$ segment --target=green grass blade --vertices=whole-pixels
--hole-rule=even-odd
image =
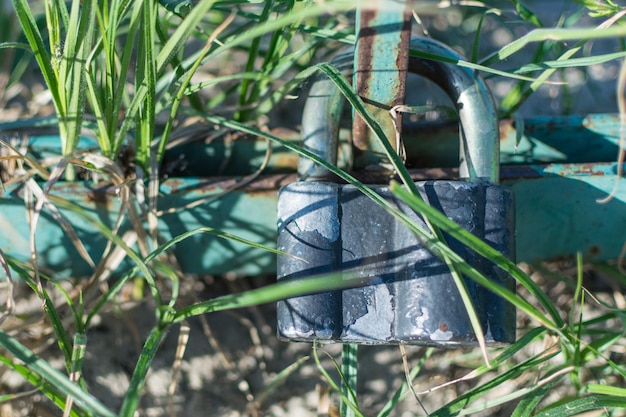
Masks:
[[[626,388],[623,388],[593,383],[586,386],[587,391],[592,394],[597,394],[611,396],[617,396],[626,398]]]
[[[617,59],[624,58],[626,55],[626,51],[612,53],[595,55],[586,57],[574,58],[569,58],[565,60],[553,60],[527,64],[515,69],[514,73],[522,73],[550,69],[557,69],[579,67],[583,67],[602,64]]]
[[[137,362],[126,394],[120,410],[119,417],[132,417],[135,415],[143,387],[145,383],[150,366],[158,349],[160,343],[165,335],[164,329],[156,326],[150,333],[144,345]]]
[[[555,41],[581,40],[572,47],[561,54],[557,60],[566,62],[579,52],[584,44],[590,40],[617,37],[622,37],[626,32],[626,25],[621,25],[617,24],[607,27],[602,27],[602,25],[613,23],[610,18],[599,27],[595,28],[559,28],[537,29],[514,41],[484,59],[481,64],[504,60],[518,52],[527,45],[534,42]],[[541,73],[525,90],[508,97],[502,101],[501,106],[505,116],[508,117],[517,110],[526,99],[552,76],[557,68],[548,68]]]
[[[159,3],[169,11],[179,16],[184,18],[190,11],[193,5],[192,0],[159,0]]]
[[[45,288],[39,286],[35,283],[26,269],[12,258],[7,258],[7,263],[32,290],[36,293],[38,297],[44,300],[43,307],[57,338],[57,344],[64,356],[66,368],[69,373],[71,360],[71,342],[68,334],[63,324],[56,308]],[[62,287],[47,277],[40,275],[44,278],[51,282],[61,289],[62,293],[67,297],[67,294]],[[71,299],[68,301],[71,306]]]
[[[262,39],[260,35],[252,40],[248,53],[248,57],[245,68],[245,72],[254,72],[254,67],[259,55],[259,49]],[[249,90],[251,83],[249,79],[244,79],[240,85],[239,102],[239,106],[244,106],[248,102]],[[266,0],[263,9],[259,18],[260,24],[267,22],[271,11],[274,4],[274,0]],[[241,117],[243,113],[235,113],[235,120],[244,122]],[[252,98],[250,102],[254,101]]]
[[[504,117],[508,117],[518,109],[524,103],[526,99],[552,76],[558,68],[549,68],[544,71],[527,87],[518,93],[511,95],[509,95],[502,100],[501,104],[501,108],[504,112]],[[557,60],[567,61],[579,51],[582,47],[580,43],[574,47],[564,52]]]
[[[320,40],[316,40],[308,46],[302,46],[290,57],[285,55],[301,21],[297,21],[275,31],[267,43],[263,56],[263,62],[259,71],[265,75],[259,81],[252,84],[250,91],[246,91],[246,95],[241,98],[240,105],[244,106],[259,103],[251,108],[246,109],[239,113],[240,117],[236,120],[256,120],[260,115],[267,114],[274,106],[277,101],[272,101],[264,103],[260,103],[261,98],[269,92],[273,80],[284,78],[285,68],[292,68],[295,63],[293,60],[298,60],[305,54],[309,53],[309,48]],[[290,13],[307,7],[306,3],[291,0],[281,5],[283,14]]]
[[[70,338],[60,317],[57,310],[45,289],[43,289],[43,295],[45,302],[44,308],[47,316],[51,323],[57,339],[57,343],[65,358],[66,367],[69,372],[71,366],[72,348],[72,344]]]
[[[88,61],[94,37],[95,19],[95,10],[97,6],[97,0],[85,0],[81,3],[73,2],[70,18],[70,22],[65,41],[63,55],[59,73],[59,78],[62,98],[66,93],[64,105],[65,113],[60,115],[61,121],[61,138],[64,143],[64,155],[68,156],[73,153],[79,141],[86,98],[86,77]]]
[[[75,382],[80,386],[86,391],[86,387],[83,379],[82,378],[82,372],[85,355],[87,344],[87,335],[83,333],[78,332],[74,334],[71,361],[71,380]]]
[[[244,32],[224,41],[224,45],[215,51],[216,54],[239,46],[251,40],[268,33],[272,33],[285,27],[300,22],[305,19],[327,14],[335,14],[356,8],[355,2],[348,0],[336,0],[336,1],[324,3],[307,3],[307,6],[297,10],[294,10],[279,16],[276,19],[267,21],[263,24],[253,26],[251,29]]]
[[[170,249],[178,243],[197,234],[206,233],[221,238],[245,244],[251,247],[267,251],[283,256],[292,256],[286,253],[252,241],[242,238],[238,236],[209,227],[201,227],[181,234],[171,239],[167,242],[161,245],[147,256],[144,261],[145,264],[149,264],[152,261],[159,255]],[[105,305],[122,289],[126,282],[137,275],[140,271],[139,266],[135,266],[125,274],[111,286],[110,290],[106,293],[90,311],[85,322],[86,327],[100,310]]]
[[[261,79],[263,75],[258,73],[240,73],[236,74],[229,74],[213,78],[212,79],[193,84],[189,84],[184,90],[183,93],[185,96],[193,94],[198,92],[207,87],[223,82],[246,79],[257,80]]]
[[[339,289],[358,287],[368,283],[362,278],[356,277],[350,278],[341,273],[334,273],[321,276],[283,281],[257,289],[251,290],[241,293],[222,296],[182,308],[174,314],[173,322],[179,322],[189,317],[220,311],[235,309],[274,302],[285,299],[304,295]]]
[[[268,399],[271,394],[275,392],[277,388],[284,384],[290,376],[296,372],[304,363],[310,359],[310,356],[305,356],[298,359],[297,361],[286,367],[281,371],[274,377],[272,379],[267,386],[264,387],[255,397],[254,403],[260,405],[264,403]]]
[[[440,388],[455,384],[461,381],[466,381],[475,379],[495,369],[499,366],[504,365],[507,361],[511,359],[524,348],[537,341],[538,338],[544,335],[547,331],[544,327],[538,327],[529,331],[521,337],[514,343],[502,351],[496,358],[491,360],[491,366],[484,364],[474,369],[466,375],[458,379],[446,383],[439,387]],[[411,394],[408,390],[401,395],[400,400],[403,400]]]
[[[351,407],[349,403],[342,401],[341,406],[341,417],[354,417],[355,415],[353,408],[358,408],[357,394],[358,362],[358,344],[346,343],[342,347],[342,354],[341,371],[342,381],[341,386],[342,398],[346,398],[355,407]]]
[[[410,56],[441,62],[454,64],[460,67],[468,68],[474,70],[501,76],[509,78],[532,82],[537,80],[535,78],[522,75],[512,72],[508,72],[489,67],[484,65],[461,60],[454,59],[436,54],[410,49]]]
[[[166,89],[161,87],[161,83],[170,78],[172,78],[164,85],[169,85],[174,88],[173,81],[185,77],[185,69],[182,65],[182,58],[181,54],[174,54],[171,59],[170,64],[173,70],[168,73],[164,73],[158,80],[157,85],[157,91],[160,92]],[[169,37],[169,21],[165,21],[161,19],[157,19],[156,30],[159,44],[165,44]],[[204,104],[202,98],[197,93],[192,95],[188,96],[189,105],[197,111],[204,111]],[[162,102],[167,93],[159,94],[159,101]],[[157,113],[167,107],[165,106],[159,108]],[[213,37],[215,32],[211,32]]]
[[[623,334],[618,332],[606,332],[605,334],[585,345],[583,349],[580,352],[580,357],[583,362],[586,363],[598,357],[601,357],[607,359],[603,354],[607,350],[621,341],[623,341]],[[625,376],[626,370],[622,370],[620,373]]]
[[[156,18],[155,3],[151,1],[143,1],[141,27],[139,33],[139,45],[138,52],[140,57],[137,68],[136,81],[135,90],[142,89],[146,91],[144,98],[141,103],[141,110],[137,115],[137,120],[135,124],[136,158],[137,162],[143,169],[146,173],[150,172],[151,143],[154,138],[154,133],[156,102],[156,81],[157,75],[155,43],[154,35],[156,31]]]
[[[317,351],[317,343],[313,343],[313,353],[316,364],[320,372],[332,389],[336,391],[339,395],[343,404],[347,404],[355,417],[365,417],[361,412],[355,405],[350,398],[348,398],[328,373],[322,365],[319,359]],[[337,363],[329,354],[327,354],[333,363],[338,372],[341,374],[340,366]]]
[[[181,23],[170,37],[167,43],[163,46],[156,59],[156,71],[159,73],[164,70],[165,66],[169,63],[170,59],[183,47],[189,38],[192,32],[212,7],[216,0],[201,0],[191,11]]]
[[[484,403],[471,407],[467,407],[458,413],[459,416],[467,415],[471,416],[497,406],[502,405],[520,398],[525,399],[534,397],[536,392],[542,389],[545,385],[539,385],[539,387],[535,386],[525,387],[483,402]],[[563,373],[568,371],[566,370],[562,372],[557,372],[545,378],[552,380],[552,377],[557,378],[561,378]]]
[[[25,36],[34,54],[46,83],[48,86],[53,98],[53,102],[57,105],[61,102],[59,92],[58,81],[54,70],[52,66],[52,61],[50,53],[47,50],[40,32],[27,1],[28,0],[12,0],[13,7],[21,26]]]
[[[435,412],[431,413],[431,417],[439,417],[470,414],[484,409],[484,406],[480,406],[474,409],[468,409],[468,405],[485,395],[505,382],[513,379],[545,363],[560,352],[554,351],[551,353],[542,353],[530,358],[511,368],[494,376],[492,380],[477,387],[459,396]],[[542,385],[533,385],[504,396],[500,396],[487,407],[498,405],[529,394],[534,390],[539,388]]]
[[[185,19],[181,23],[165,45],[161,49],[156,56],[154,64],[155,75],[159,76],[174,56],[186,43],[190,35],[197,25],[203,18],[213,5],[214,0],[203,0],[196,5]],[[116,144],[113,149],[117,152],[121,147],[128,131],[130,130],[144,104],[146,97],[151,94],[151,89],[146,83],[137,84],[133,98],[126,111],[126,116],[117,134]]]
[[[219,27],[215,29],[198,56],[191,68],[182,78],[178,92],[174,97],[168,120],[161,135],[156,156],[156,160],[159,162],[162,160],[172,127],[176,119],[177,112],[191,79],[198,69],[203,59],[206,55],[217,37],[234,19],[236,15],[232,14],[222,22]]]
[[[248,31],[225,41],[220,47],[216,48],[208,54],[206,59],[214,59],[217,54],[236,47],[248,41],[268,33],[271,33],[286,26],[300,21],[305,18],[332,12],[337,12],[354,8],[354,3],[347,1],[336,1],[331,4],[311,5],[297,11],[287,13],[263,24],[255,26]],[[212,6],[214,2],[213,0],[203,0],[195,6],[160,51],[157,57],[157,73],[161,74],[165,67],[171,61],[171,57],[182,48],[191,32]],[[126,116],[120,128],[116,142],[115,150],[119,150],[126,135],[133,123],[147,92],[146,88],[142,85],[135,93],[133,99],[126,112]],[[193,56],[190,64],[184,61],[183,66],[190,67],[195,59]]]
[[[515,3],[516,10],[519,16],[525,21],[532,25],[540,28],[544,26],[540,19],[539,19],[535,13],[531,11],[528,7],[516,0],[513,0],[514,5]]]
[[[109,20],[103,22],[101,29],[101,35],[104,39],[103,43],[105,67],[104,84],[105,96],[111,96],[112,100],[103,100],[103,105],[105,109],[107,129],[107,135],[111,141],[112,154],[116,155],[118,151],[115,140],[119,124],[118,116],[121,112],[123,100],[128,97],[127,88],[127,79],[132,60],[135,59],[137,34],[140,29],[142,16],[142,3],[135,0],[129,7],[128,23],[124,35],[124,46],[120,55],[117,51],[116,44],[120,35],[120,19],[128,13],[119,11],[124,10],[119,0],[113,0],[108,16],[102,17]]]
[[[44,360],[38,357],[31,351],[16,340],[0,329],[0,345],[20,360],[31,370],[37,374],[48,383],[55,387],[63,394],[72,397],[75,403],[85,410],[96,416],[107,417],[114,417],[117,416],[91,395],[84,392],[79,386],[72,382],[64,375],[52,367]]]
[[[530,43],[546,41],[547,40],[560,41],[585,40],[590,40],[608,38],[617,38],[626,36],[626,25],[615,25],[607,28],[577,28],[573,29],[565,28],[554,28],[536,29],[530,32],[518,39],[506,45],[481,61],[481,65],[487,62],[491,63],[495,57],[499,61],[503,61],[521,50]]]
[[[33,52],[29,44],[27,44],[19,42],[0,42],[0,49],[22,49],[29,52]]]
[[[587,411],[606,408],[610,409],[615,408],[623,409],[626,408],[626,398],[622,397],[593,395],[588,397],[580,398],[559,405],[555,407],[548,407],[534,416],[537,417],[567,417],[581,414]]]
[[[62,394],[60,390],[54,385],[49,383],[39,375],[35,373],[25,366],[14,362],[8,358],[0,354],[0,363],[4,365],[7,368],[13,370],[23,377],[28,382],[35,387],[61,409],[65,407],[67,396]],[[5,395],[0,394],[0,403],[14,399],[16,395],[9,394]],[[74,409],[70,411],[70,416],[75,417],[80,417],[81,415]]]
[[[104,156],[111,157],[111,139],[106,123],[107,117],[101,104],[101,102],[98,98],[99,96],[93,78],[88,76],[85,80],[86,88],[87,88],[86,97],[96,119],[97,126],[98,130],[96,135],[100,149],[100,150]]]
[[[547,384],[529,394],[522,398],[511,415],[511,417],[530,417],[534,415],[535,410],[538,405],[543,399],[548,392],[553,388],[555,384]]]

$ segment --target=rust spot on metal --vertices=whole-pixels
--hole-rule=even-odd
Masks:
[[[108,205],[110,201],[109,197],[107,194],[106,190],[100,189],[92,189],[87,191],[87,200],[93,202],[98,205]]]
[[[448,330],[448,325],[445,323],[441,323],[439,326],[439,330],[443,332],[447,332]]]
[[[360,13],[360,26],[358,32],[357,48],[356,55],[357,59],[355,77],[355,90],[358,95],[363,98],[368,98],[370,95],[369,89],[370,85],[370,78],[372,77],[371,64],[373,57],[373,44],[377,31],[372,25],[377,13],[375,10],[362,10]],[[370,148],[369,141],[368,128],[363,119],[356,114],[353,124],[353,141],[355,148],[361,151],[365,151]]]
[[[259,194],[270,193],[275,194],[279,188],[289,183],[297,181],[297,174],[288,174],[262,175],[255,179],[248,182],[242,177],[216,177],[189,179],[168,179],[163,185],[164,190],[167,194],[172,195],[191,192],[206,195],[215,194],[228,189],[238,190],[247,194]]]
[[[599,246],[595,245],[592,245],[589,249],[589,254],[592,256],[596,256],[600,254],[600,250]]]
[[[546,128],[549,131],[554,131],[558,129],[559,128],[559,124],[556,121],[552,120],[551,121],[547,123]]]
[[[405,103],[406,91],[406,82],[409,66],[409,54],[411,33],[412,11],[407,7],[404,12],[403,24],[400,35],[400,40],[397,46],[398,52],[396,60],[396,67],[399,72],[399,84],[397,87],[396,94],[394,98],[393,105],[399,105]],[[402,123],[402,113],[397,114],[398,120],[398,129],[401,129]]]
[[[501,120],[499,123],[499,131],[500,141],[505,141],[509,136],[510,135],[514,135],[516,134],[516,130],[515,121],[510,119],[505,119],[507,120]]]
[[[392,121],[388,114],[388,110],[394,106],[404,103],[406,77],[408,69],[410,33],[412,17],[411,11],[408,6],[398,14],[396,23],[391,18],[388,23],[381,25],[380,15],[388,10],[364,9],[360,11],[355,68],[355,91],[368,105],[368,109],[378,121],[387,137],[391,140],[395,135],[395,129]],[[375,155],[380,150],[376,142],[372,142],[372,133],[362,118],[355,114],[352,131],[353,135],[354,159],[356,168],[364,168],[371,164],[381,165],[380,157]],[[384,88],[377,88],[381,80],[373,77],[389,79],[392,83]],[[390,33],[397,33],[397,41],[391,42],[386,40]],[[395,62],[385,62],[386,56],[395,57]],[[387,53],[392,49],[394,53]]]
[[[563,168],[557,173],[562,176],[574,175],[595,176],[606,176],[606,173],[604,169],[605,164],[597,163],[584,163],[578,164],[568,163],[559,165]]]
[[[94,203],[97,205],[101,205],[110,206],[117,195],[115,187],[110,183],[97,183],[97,184],[86,182],[70,182],[60,181],[53,186],[51,194],[75,201],[86,203]]]

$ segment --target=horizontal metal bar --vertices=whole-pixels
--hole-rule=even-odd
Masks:
[[[597,114],[584,116],[538,117],[521,120],[500,120],[500,160],[502,164],[516,164],[606,162],[614,161],[617,157],[620,126],[620,119],[618,114]],[[201,140],[191,141],[167,151],[162,170],[163,174],[170,176],[192,176],[205,177],[219,175],[245,175],[255,172],[262,164],[267,148],[267,142],[254,137],[243,137],[230,142],[219,137],[207,142]],[[458,167],[459,144],[458,122],[452,121],[441,123],[406,123],[403,132],[403,140],[407,154],[407,165],[413,168],[442,167]],[[52,131],[45,134],[30,132],[29,139],[31,145],[29,149],[35,156],[57,156],[61,154],[59,137]],[[298,164],[298,156],[282,147],[273,146],[271,159],[265,173],[295,172]],[[340,131],[340,147],[338,165],[344,169],[350,166],[351,153],[347,128]],[[15,136],[20,139],[24,129],[31,129],[20,124],[10,123],[0,123],[0,138],[5,139]],[[299,142],[300,138],[298,131],[276,128],[271,133],[284,139]],[[95,139],[82,138],[79,149],[98,149],[98,144]]]
[[[616,184],[617,163],[584,163],[502,167],[502,184],[513,189],[516,197],[517,231],[516,241],[518,261],[531,262],[569,258],[581,251],[587,261],[599,261],[617,258],[626,238],[626,180],[619,181],[613,200],[601,205],[597,200],[606,197]],[[276,247],[276,194],[278,187],[295,180],[295,174],[263,176],[249,185],[226,194],[218,200],[161,217],[159,230],[164,240],[201,226],[208,226],[241,236],[264,245]],[[275,274],[275,255],[234,242],[204,234],[195,236],[176,245],[174,251],[185,273],[221,274],[233,272],[244,275]],[[80,258],[67,236],[53,219],[44,212],[37,229],[37,242],[41,264],[59,277],[80,277],[90,273],[90,269]],[[0,248],[5,254],[27,261],[29,257],[28,227],[25,208],[18,189],[0,199]],[[166,180],[161,187],[160,210],[181,207],[190,202],[216,195],[237,185],[237,178],[190,178]],[[112,227],[119,204],[113,189],[99,189],[88,183],[60,183],[52,189],[53,193],[83,206],[94,217]],[[67,216],[94,259],[98,259],[106,242],[89,224],[73,216]],[[456,174],[454,169],[412,170],[414,179],[453,178]]]

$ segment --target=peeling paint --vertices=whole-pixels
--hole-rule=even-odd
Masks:
[[[448,330],[444,331],[442,331],[439,327],[436,331],[430,334],[430,338],[432,341],[439,342],[448,341],[453,338],[454,334],[453,332]]]

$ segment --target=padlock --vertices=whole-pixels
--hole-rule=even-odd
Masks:
[[[300,181],[286,185],[278,193],[278,249],[296,256],[279,256],[277,266],[279,280],[302,278],[340,271],[346,275],[366,278],[367,286],[301,296],[281,301],[277,305],[279,337],[286,340],[378,344],[401,343],[440,346],[475,346],[478,342],[464,303],[447,265],[428,251],[406,226],[353,186],[334,181],[325,168],[302,157],[298,168]],[[497,118],[492,98],[485,84],[472,70],[449,63],[411,57],[409,70],[438,84],[454,102],[460,121],[460,179],[416,182],[421,197],[459,225],[485,241],[510,259],[514,258],[514,198],[511,190],[497,184],[499,177],[499,139]],[[320,77],[312,85],[304,110],[302,126],[304,147],[330,163],[336,164],[338,128],[342,113],[343,99],[332,81]],[[468,279],[464,278],[487,343],[491,345],[509,344],[515,340],[515,308],[497,295]],[[511,291],[515,291],[515,281],[506,273],[449,236],[445,236],[448,245],[466,261],[496,283]],[[448,47],[432,40],[420,38],[411,42],[411,49],[446,58],[448,62],[457,62],[463,59]],[[372,189],[425,228],[424,220],[392,195],[386,185],[369,185]],[[349,77],[352,58],[348,53],[333,63]]]

